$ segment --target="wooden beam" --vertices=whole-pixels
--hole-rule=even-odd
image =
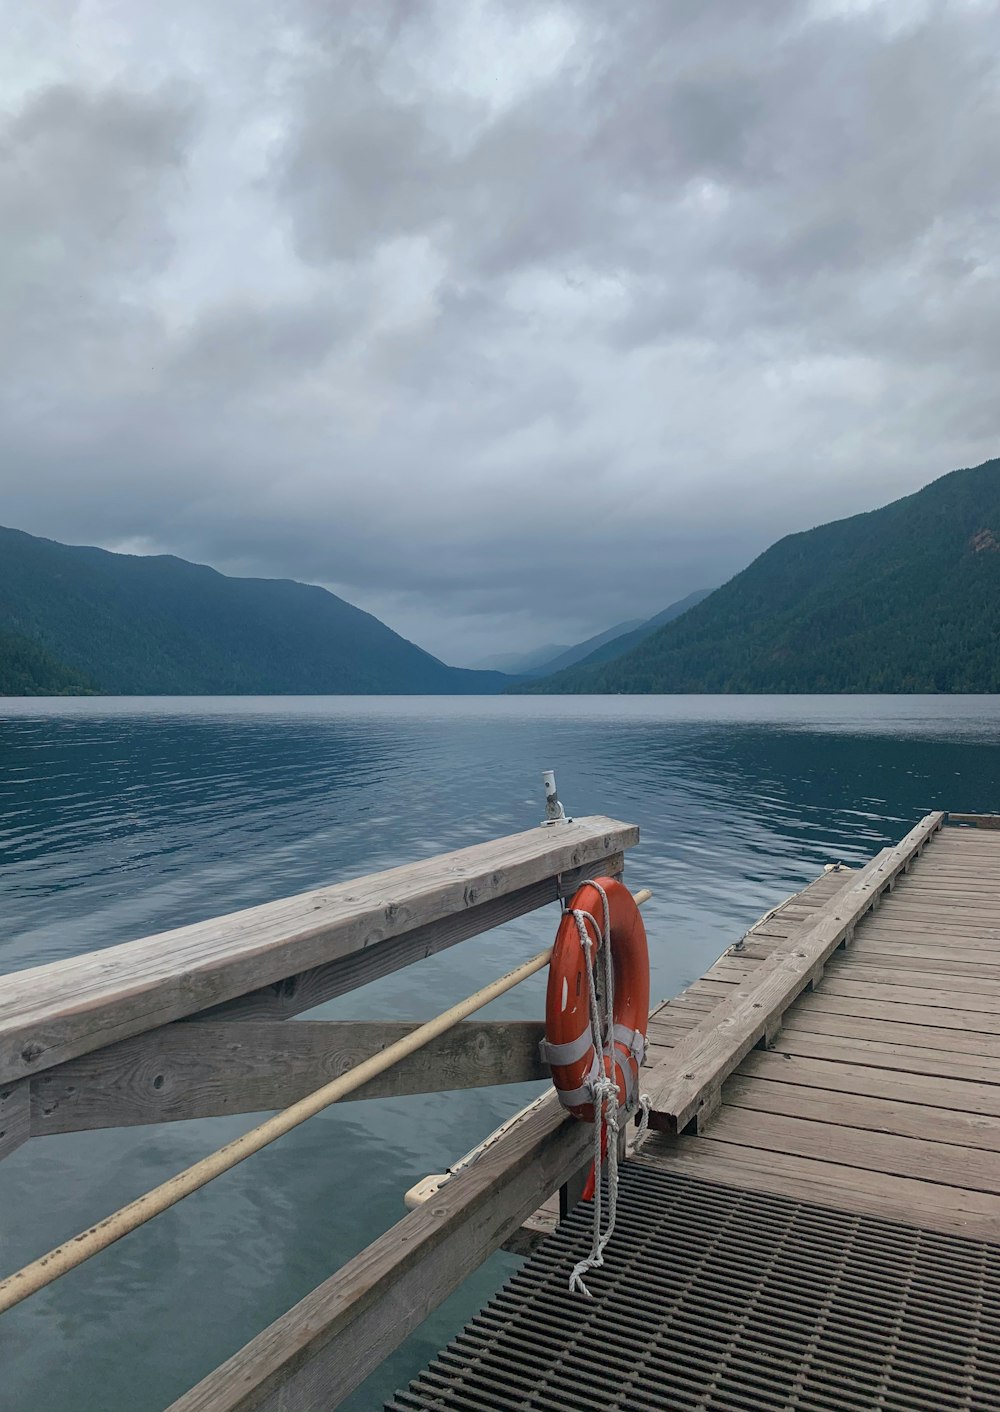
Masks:
[[[9,1155],[30,1136],[30,1099],[27,1080],[21,1080],[14,1083],[0,1085],[0,1160]]]
[[[500,897],[625,850],[639,839],[636,827],[598,816],[518,834],[131,942],[6,976],[0,982],[0,1083],[42,1071],[64,1061],[394,939]]]
[[[285,1108],[417,1028],[417,1022],[269,1021],[198,1021],[171,1025],[69,1061],[31,1079],[31,1136]],[[537,1052],[545,1028],[542,1021],[466,1021],[352,1094],[344,1101],[541,1080],[550,1074]]]
[[[412,930],[399,937],[301,973],[201,1012],[197,1019],[289,1018],[467,939],[570,895],[581,881],[590,876],[620,876],[624,866],[624,854],[618,853],[574,869]]]
[[[473,1165],[453,1176],[433,1197],[404,1218],[171,1407],[172,1412],[317,1412],[337,1406],[428,1314],[517,1229],[586,1160],[593,1138],[591,1126],[570,1118],[553,1094],[532,1109]]]
[[[982,815],[962,813],[956,813],[949,811],[947,817],[948,824],[969,825],[984,829],[1000,829],[1000,815],[994,814]]]
[[[944,815],[939,812],[927,816],[899,845],[881,854],[853,877],[850,884],[817,910],[790,944],[766,957],[750,979],[713,1007],[709,1017],[694,1029],[648,1073],[645,1086],[652,1099],[651,1126],[678,1133],[702,1113],[706,1118],[717,1109],[722,1083],[754,1046],[774,1036],[784,1011],[809,984],[836,947],[853,935],[854,927],[942,825]]]

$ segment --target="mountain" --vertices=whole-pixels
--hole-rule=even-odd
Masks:
[[[651,635],[660,627],[677,618],[708,596],[711,590],[698,590],[675,602],[650,619],[630,627],[626,626],[624,631],[597,644],[596,649],[576,660],[579,666],[590,666],[615,659],[623,655]]]
[[[545,670],[552,659],[570,650],[566,645],[551,644],[528,652],[515,652],[496,654],[479,659],[470,665],[477,669],[494,670],[517,675],[531,673],[537,669]]]
[[[577,668],[519,689],[558,692],[819,692],[1000,692],[1000,459],[951,473],[911,495],[878,509],[783,538],[723,587],[613,662]]]
[[[495,692],[510,684],[509,676],[448,667],[365,612],[321,588],[292,581],[234,578],[172,556],[129,556],[94,548],[69,546],[0,527],[0,633],[16,635],[9,680],[49,682],[54,691],[93,688],[107,694],[461,694]]]
[[[69,695],[90,694],[94,689],[94,683],[81,673],[77,672],[58,661],[35,643],[18,634],[0,631],[0,696]]]
[[[616,625],[571,647],[559,649],[547,658],[539,662],[532,668],[526,669],[526,673],[532,676],[548,675],[578,663],[606,644],[616,640],[622,635],[638,627],[642,620],[631,620]]]

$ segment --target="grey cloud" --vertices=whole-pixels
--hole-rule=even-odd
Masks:
[[[0,127],[0,227],[4,248],[4,267],[26,277],[59,272],[82,283],[83,277],[149,267],[165,260],[169,249],[157,195],[165,172],[182,167],[192,134],[194,115],[189,98],[176,95],[143,96],[112,88],[96,93],[62,83],[36,93]]]
[[[1,451],[7,519],[36,532],[109,543],[139,540],[242,572],[291,575],[329,584],[447,657],[520,646],[529,622],[539,639],[569,640],[727,577],[779,534],[883,502],[950,468],[996,455],[1000,431],[994,372],[1000,351],[999,6],[750,0],[609,7],[602,0],[464,5],[363,0],[323,8],[305,0],[254,8],[252,26],[179,0],[167,28],[152,4],[128,8],[129,65],[113,64],[77,30],[0,122]]]

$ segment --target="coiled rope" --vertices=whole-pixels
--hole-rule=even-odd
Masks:
[[[617,1212],[620,1112],[617,1083],[614,1076],[616,1059],[614,1041],[614,981],[611,948],[610,910],[605,890],[598,882],[587,880],[601,896],[604,923],[600,927],[593,914],[581,909],[569,909],[575,921],[584,955],[588,982],[590,1020],[595,1059],[589,1082],[594,1100],[594,1185],[592,1242],[589,1254],[577,1263],[569,1276],[569,1290],[593,1297],[582,1277],[589,1271],[602,1266],[604,1251],[614,1232]],[[604,964],[603,1017],[601,1013],[595,983],[593,955],[595,947],[602,951]],[[641,1112],[637,1142],[648,1129],[651,1100],[648,1094],[639,1093],[637,1102]],[[607,1225],[602,1233],[603,1209],[602,1177],[605,1146],[607,1150],[608,1176],[608,1208]],[[610,1074],[605,1071],[604,1056],[610,1056]],[[592,939],[587,930],[588,923],[593,927],[596,940]],[[625,1120],[633,1110],[625,1108]]]

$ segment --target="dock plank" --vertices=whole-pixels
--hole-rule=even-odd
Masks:
[[[865,1018],[917,1027],[956,1029],[1000,1036],[1000,1015],[966,1008],[896,1003],[888,1000],[832,994],[825,987],[804,999],[801,1014],[810,1014],[821,1012],[857,1018]]]
[[[944,981],[939,977],[931,979],[929,985],[908,983],[919,978],[909,977],[879,982],[866,979],[863,974],[855,980],[853,965],[849,962],[829,975],[823,988],[823,996],[835,996],[847,999],[862,998],[875,1002],[884,1000],[896,1004],[961,1010],[997,1016],[1000,1012],[1000,999],[988,988],[989,982],[980,982],[982,992],[969,987],[953,988],[952,980]]]
[[[818,1121],[838,1129],[856,1129],[918,1139],[925,1143],[932,1134],[934,1143],[1000,1152],[1000,1117],[994,1112],[984,1116],[981,1107],[974,1113],[965,1110],[955,1111],[938,1091],[938,1104],[933,1104],[934,1093],[929,1091],[923,1103],[910,1094],[903,1100],[865,1095],[859,1091],[825,1090],[786,1081],[774,1082],[767,1078],[745,1077],[737,1074],[727,1083],[722,1110],[723,1114],[731,1107],[777,1116]],[[715,1123],[706,1130],[709,1136],[715,1128]]]
[[[869,1027],[869,1034],[878,1034],[880,1038],[846,1037],[800,1027],[790,1021],[782,1030],[773,1050],[766,1052],[780,1058],[784,1056],[803,1056],[840,1064],[857,1064],[872,1068],[883,1068],[905,1074],[938,1076],[989,1084],[1000,1081],[1000,1057],[961,1051],[953,1047],[938,1048],[894,1040],[877,1027]],[[944,1032],[952,1038],[955,1032]]]
[[[724,1103],[709,1123],[706,1136],[728,1144],[810,1158],[862,1170],[926,1180],[943,1186],[1000,1194],[1000,1163],[988,1154],[951,1143],[861,1130],[841,1124],[740,1109]]]
[[[866,1049],[863,1058],[854,1050],[854,1059],[822,1060],[799,1054],[783,1033],[780,1051],[757,1051],[747,1056],[734,1077],[756,1079],[854,1095],[901,1101],[910,1104],[943,1108],[966,1114],[1000,1117],[1000,1065],[983,1064],[979,1068],[980,1080],[971,1082],[953,1076],[952,1066],[957,1056],[944,1051],[913,1050],[911,1056],[883,1055],[884,1065],[873,1064]],[[916,1069],[902,1065],[917,1063]],[[925,1131],[933,1131],[933,1121]],[[817,1105],[826,1101],[819,1096]]]
[[[746,1190],[770,1192],[825,1205],[837,1210],[856,1211],[932,1230],[1000,1242],[1000,1196],[968,1189],[944,1187],[932,1182],[869,1170],[859,1183],[856,1170],[841,1164],[731,1144],[702,1136],[674,1138],[664,1134],[654,1134],[635,1160]]]
[[[898,1023],[882,1015],[882,1010],[877,1017],[860,1017],[853,1014],[815,1009],[798,1008],[783,1029],[790,1028],[839,1037],[843,1039],[886,1040],[907,1045],[942,1049],[1000,1060],[1000,1037],[990,1033],[912,1023]]]

